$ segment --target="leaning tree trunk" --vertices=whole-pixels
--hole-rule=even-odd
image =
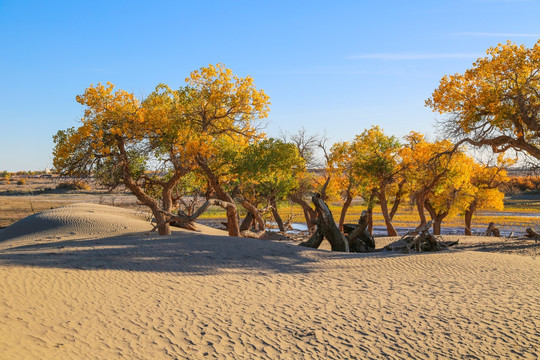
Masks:
[[[349,189],[347,189],[346,192],[346,198],[341,211],[339,222],[339,230],[343,232],[343,225],[345,220],[346,214],[350,205],[352,202],[352,197],[351,193]]]
[[[316,219],[317,215],[316,211],[305,201],[303,200],[301,196],[295,194],[291,194],[290,196],[289,194],[289,200],[301,206],[303,210],[306,222],[306,225],[309,231],[312,232],[316,229],[316,225],[314,221]]]
[[[415,200],[418,213],[420,219],[420,223],[416,229],[414,231],[418,233],[421,229],[423,229],[427,223],[427,219],[425,215],[425,203],[426,197],[424,193],[418,193]]]
[[[400,205],[402,198],[404,194],[403,188],[406,182],[404,178],[398,185],[398,190],[396,194],[392,208],[389,215],[390,216],[390,220],[394,220],[393,219]]]
[[[440,235],[441,233],[441,225],[443,220],[448,214],[448,212],[446,212],[438,213],[432,205],[429,200],[425,200],[425,207],[428,211],[433,222],[433,234],[436,235]]]
[[[206,177],[210,186],[211,186],[219,200],[223,202],[229,204],[226,206],[227,228],[228,232],[230,236],[234,236],[241,237],[238,214],[238,211],[234,202],[231,196],[223,189],[217,176],[208,165],[206,159],[200,156],[196,156],[195,160]]]
[[[473,216],[476,210],[477,202],[475,199],[469,206],[467,210],[465,212],[465,219],[464,217],[465,223],[465,235],[471,236],[472,234],[472,222]]]
[[[367,230],[371,236],[372,234],[373,236],[373,211],[375,204],[375,197],[376,189],[373,189],[369,197],[367,208],[367,219],[368,223]]]
[[[170,226],[166,215],[162,213],[157,201],[143,191],[145,190],[140,186],[137,183],[133,178],[131,174],[131,169],[129,165],[128,157],[123,138],[119,136],[116,136],[117,143],[120,153],[120,158],[119,165],[122,171],[122,177],[124,184],[136,197],[139,201],[150,208],[156,220],[159,235],[171,235]]]
[[[265,224],[263,219],[257,208],[252,204],[248,201],[244,199],[241,199],[242,206],[249,212],[254,216],[255,221],[258,225],[258,230],[260,231],[264,231],[265,229]]]
[[[386,197],[386,191],[385,186],[381,185],[379,187],[378,195],[380,203],[381,209],[382,214],[387,228],[388,236],[396,236],[398,235],[392,223],[391,224],[391,220],[388,209],[388,201]]]
[[[246,231],[251,229],[255,219],[252,213],[248,211],[245,217],[240,226],[240,231]]]
[[[275,197],[271,197],[270,199],[271,211],[274,218],[278,227],[280,232],[285,232],[285,227],[282,219],[278,212],[276,199]]]
[[[316,194],[312,197],[312,201],[315,206],[316,212],[318,217],[316,221],[317,229],[310,239],[299,245],[310,247],[318,247],[322,241],[324,237],[330,242],[332,251],[336,251],[349,252],[349,243],[347,239],[336,225],[331,212],[326,203],[322,199],[320,194]]]
[[[369,252],[375,250],[375,242],[373,237],[367,230],[369,219],[369,213],[365,210],[362,212],[358,222],[358,225],[354,226],[348,225],[348,224],[344,226],[349,244],[349,248],[350,252]]]
[[[216,205],[221,207],[227,209],[234,205],[227,202],[222,201],[218,199],[208,199],[199,209],[189,216],[184,213],[175,214],[158,209],[157,210],[158,215],[156,217],[157,221],[157,225],[149,232],[152,232],[163,227],[164,224],[168,224],[172,222],[179,223],[188,223],[193,222],[212,205]]]
[[[158,234],[161,235],[170,235],[171,233],[169,221],[168,216],[164,214],[157,201],[145,193],[143,189],[132,179],[128,168],[127,174],[124,174],[123,178],[125,186],[134,194],[139,201],[150,208],[155,219],[157,224]]]

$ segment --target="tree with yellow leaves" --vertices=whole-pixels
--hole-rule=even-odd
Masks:
[[[531,48],[509,42],[487,49],[487,57],[478,59],[465,73],[446,76],[441,79],[439,86],[426,102],[426,106],[442,114],[450,114],[443,124],[446,135],[458,140],[456,147],[462,143],[467,142],[475,146],[489,146],[496,154],[511,149],[525,152],[540,160],[540,40]]]
[[[445,169],[440,170],[445,171],[445,175],[438,180],[428,194],[425,200],[425,207],[428,211],[433,222],[433,232],[436,236],[441,234],[441,223],[447,217],[453,217],[464,212],[470,205],[475,195],[476,190],[471,180],[477,165],[473,158],[461,152],[457,152],[450,157]]]
[[[364,193],[369,193],[375,195],[379,201],[382,213],[389,236],[396,236],[397,233],[392,224],[392,215],[389,207],[389,203],[391,195],[398,195],[398,178],[403,169],[399,160],[399,154],[400,144],[396,137],[386,135],[382,129],[378,126],[372,126],[361,134],[356,136],[353,145],[354,158],[353,167],[353,171],[358,179],[363,183]],[[396,197],[397,203],[399,203],[399,197]]]
[[[194,141],[191,145],[195,150],[195,162],[207,179],[215,194],[216,198],[229,204],[227,208],[228,231],[230,236],[240,236],[238,213],[231,193],[227,191],[224,185],[230,180],[230,173],[232,154],[241,151],[248,146],[250,142],[262,139],[264,135],[261,131],[261,120],[267,117],[269,110],[269,98],[263,91],[256,88],[252,78],[248,76],[243,78],[234,75],[230,69],[225,68],[221,63],[194,71],[186,80],[187,86],[181,90],[184,111],[182,115],[183,120],[190,124],[192,133],[196,134]]]
[[[351,143],[347,141],[336,143],[330,148],[329,159],[327,166],[327,171],[331,178],[331,180],[340,191],[343,202],[338,228],[342,231],[347,211],[351,204],[353,199],[360,195],[361,179],[357,178],[357,172],[353,171],[354,157],[354,149]]]
[[[508,180],[506,168],[514,163],[515,160],[504,159],[501,155],[497,160],[497,165],[493,166],[483,165],[476,163],[473,164],[471,183],[475,188],[475,191],[468,206],[465,211],[465,235],[472,235],[471,225],[473,217],[476,211],[481,210],[504,210],[504,205],[503,200],[505,195],[499,190],[499,186]]]
[[[407,180],[407,185],[408,191],[411,195],[411,199],[416,206],[420,219],[420,223],[417,229],[424,227],[427,223],[427,219],[425,213],[425,205],[429,195],[438,186],[450,175],[453,168],[452,159],[457,152],[450,151],[454,146],[449,140],[443,140],[432,142],[427,141],[423,135],[413,131],[405,137],[405,142],[399,152],[404,170],[404,176]]]
[[[154,123],[150,127],[146,121],[147,110],[134,95],[122,90],[115,91],[112,83],[105,85],[100,84],[87,88],[84,94],[77,96],[77,101],[86,107],[81,126],[58,132],[54,137],[54,167],[63,174],[82,177],[94,174],[109,185],[114,186],[121,182],[144,204],[151,209],[156,220],[160,225],[158,229],[160,234],[168,234],[170,231],[163,211],[170,211],[172,204],[171,197],[167,196],[185,173],[189,171],[178,158],[176,153],[167,150],[172,148],[175,141],[174,136],[157,142],[153,131]],[[159,179],[147,172],[149,160],[161,158],[160,166],[167,162],[173,165],[165,175]],[[145,190],[149,184],[158,181],[162,194],[161,202]]]
[[[225,190],[222,185],[230,165],[230,154],[242,150],[252,141],[263,137],[260,128],[261,120],[267,116],[269,109],[268,96],[261,90],[256,90],[252,77],[239,78],[222,64],[202,68],[193,72],[186,80],[187,85],[175,91],[164,85],[159,85],[151,95],[141,102],[132,94],[122,90],[114,91],[113,84],[91,86],[76,100],[86,107],[81,126],[58,132],[55,136],[54,165],[59,172],[76,176],[99,175],[101,179],[124,184],[144,204],[150,207],[157,222],[160,235],[170,233],[168,221],[173,202],[172,193],[179,180],[196,167],[204,174],[220,205],[227,209],[229,235],[240,236],[237,209],[231,196]],[[148,171],[153,164],[155,171]]]

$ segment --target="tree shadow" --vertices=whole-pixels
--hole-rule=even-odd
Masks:
[[[194,233],[177,233],[170,236],[149,235],[139,233],[97,239],[53,240],[27,245],[15,246],[0,251],[0,264],[54,268],[90,270],[111,270],[157,272],[174,272],[201,275],[213,274],[231,271],[251,273],[255,272],[268,273],[303,273],[317,271],[319,254],[328,259],[341,259],[354,254],[338,254],[301,247],[291,244],[255,239],[205,235]]]

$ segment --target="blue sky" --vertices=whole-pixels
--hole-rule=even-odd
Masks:
[[[74,99],[91,84],[110,81],[118,87],[142,96],[149,94],[158,83],[166,83],[174,88],[180,86],[191,71],[206,65],[222,62],[240,76],[251,75],[258,87],[265,90],[272,102],[267,133],[276,136],[281,129],[293,133],[303,126],[313,132],[325,132],[332,142],[351,139],[373,124],[379,125],[389,134],[400,136],[414,130],[437,136],[434,126],[437,116],[423,106],[443,75],[463,72],[490,47],[508,40],[531,47],[540,37],[540,0],[396,1],[172,1],[0,1],[0,170],[41,170],[52,165],[52,137],[58,130],[77,125],[84,109]]]

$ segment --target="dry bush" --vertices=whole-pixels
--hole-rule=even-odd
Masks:
[[[27,180],[23,178],[21,180],[20,178],[17,182],[17,185],[25,185],[27,184]]]
[[[87,182],[80,180],[75,180],[77,181],[65,182],[59,183],[56,187],[56,189],[77,190],[91,190],[90,186]]]

